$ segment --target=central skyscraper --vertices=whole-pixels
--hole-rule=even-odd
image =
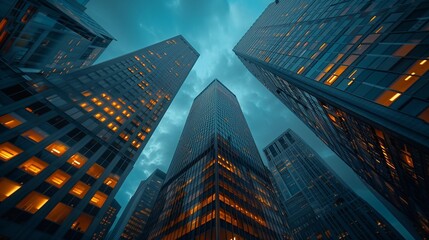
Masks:
[[[177,147],[165,181],[145,231],[145,238],[154,239],[233,239],[237,240],[250,239],[283,239],[285,228],[275,195],[266,168],[263,164],[235,95],[216,79],[201,93],[195,98]]]

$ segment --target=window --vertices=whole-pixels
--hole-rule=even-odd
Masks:
[[[69,193],[81,199],[84,197],[90,188],[90,186],[80,181],[70,190],[70,192]]]
[[[21,185],[17,183],[6,178],[0,178],[0,202],[4,200],[10,196],[15,192],[21,187]]]
[[[66,161],[75,167],[78,168],[80,168],[86,163],[87,159],[86,157],[79,153],[77,153],[73,155]]]
[[[54,117],[49,120],[48,119],[48,123],[55,127],[55,128],[60,129],[61,129],[68,125],[69,123],[66,119],[60,116],[55,116],[57,117]]]
[[[47,134],[38,128],[34,128],[27,131],[20,135],[27,138],[37,143],[42,141],[45,137],[46,139]]]
[[[52,175],[45,180],[47,182],[59,188],[60,188],[70,179],[70,175],[66,173],[61,170],[56,170]]]
[[[429,123],[429,107],[427,108],[421,113],[420,112],[419,118],[423,120],[428,123]]]
[[[90,225],[92,221],[93,217],[87,214],[83,213],[76,219],[76,221],[72,224],[71,229],[81,232],[85,232],[88,228]]]
[[[99,191],[97,191],[91,199],[90,202],[91,204],[100,208],[102,207],[105,201],[106,201],[108,196],[105,194]]]
[[[104,168],[101,166],[95,163],[95,164],[90,167],[87,172],[87,174],[95,178],[96,179],[97,179],[101,176],[104,171]]]
[[[54,155],[58,157],[62,156],[69,148],[68,146],[63,143],[59,141],[56,141],[54,142],[45,148],[48,151]]]
[[[396,92],[388,90],[387,90],[381,94],[376,100],[377,103],[383,105],[387,107],[389,106],[397,99],[401,96],[401,93]]]
[[[38,211],[49,199],[47,196],[41,194],[34,191],[28,195],[20,202],[16,205],[17,208],[28,212],[30,213],[34,213]]]
[[[27,111],[32,113],[38,116],[42,115],[50,111],[50,108],[46,106],[46,105],[38,101],[30,105],[25,108]]]
[[[58,203],[46,217],[47,220],[60,224],[64,221],[71,212],[73,208],[62,203]]]
[[[0,159],[4,161],[8,161],[13,158],[19,154],[23,152],[23,150],[8,142],[7,142],[0,144]]]
[[[0,123],[4,126],[10,129],[13,128],[14,128],[22,124],[25,120],[16,114],[14,113],[9,113],[11,114],[6,114],[0,117]]]
[[[45,169],[48,165],[49,164],[35,157],[31,157],[31,158],[19,166],[19,170],[20,169],[34,176],[38,175],[39,173]]]
[[[105,179],[104,184],[108,185],[109,187],[114,188],[116,185],[119,179],[120,178],[116,175],[111,175]]]

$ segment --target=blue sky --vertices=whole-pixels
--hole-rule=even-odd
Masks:
[[[151,138],[142,153],[133,170],[121,188],[116,197],[124,209],[129,199],[135,191],[139,184],[144,179],[157,168],[166,172],[171,160],[193,100],[213,79],[217,78],[236,94],[260,153],[265,146],[288,128],[292,129],[298,134],[320,154],[328,165],[358,194],[366,200],[385,216],[399,230],[403,233],[402,227],[386,209],[368,190],[351,170],[331,151],[292,113],[257,80],[248,72],[235,55],[232,50],[235,45],[271,1],[265,0],[218,0],[212,1],[190,0],[90,0],[88,6],[87,13],[97,21],[117,39],[107,49],[100,58],[98,62],[107,60],[147,46],[179,34],[183,35],[194,47],[200,53],[200,57]]]

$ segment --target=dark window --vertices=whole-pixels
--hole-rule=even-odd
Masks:
[[[294,143],[295,140],[294,139],[290,134],[291,133],[287,133],[285,134],[286,138],[291,142],[289,143]]]
[[[272,144],[269,148],[274,158],[275,157],[277,156],[277,152]]]
[[[27,91],[24,87],[19,84],[15,85],[13,85],[13,86],[2,89],[2,90],[7,96],[16,101],[32,96],[31,92]]]
[[[54,117],[49,120],[48,119],[48,123],[55,127],[55,128],[59,129],[63,128],[69,124],[69,122],[67,120],[60,116],[55,116],[57,117]]]
[[[25,109],[30,112],[34,114],[39,116],[44,114],[50,111],[50,108],[48,107],[44,104],[38,101],[32,104],[27,106]]]
[[[284,139],[282,137],[281,139],[280,137],[279,142],[283,148],[283,149],[287,149],[288,147],[288,146]]]
[[[86,134],[81,131],[77,128],[74,129],[67,134],[67,135],[75,141],[77,142],[83,139],[86,135]]]

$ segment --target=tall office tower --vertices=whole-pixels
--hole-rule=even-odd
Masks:
[[[109,231],[116,219],[117,214],[121,207],[119,203],[114,199],[111,203],[106,212],[99,223],[91,239],[94,240],[101,240],[105,239]]]
[[[114,38],[90,17],[84,12],[85,7],[75,0],[28,0],[8,1],[2,0],[0,3],[0,40],[0,54],[8,63],[19,67],[25,71],[41,71],[47,76],[55,74],[65,74],[74,70],[92,65]]]
[[[144,232],[144,238],[153,239],[233,239],[237,240],[250,239],[283,239],[282,232],[284,228],[282,217],[278,213],[277,199],[273,195],[271,183],[250,132],[235,95],[216,79],[201,93],[195,98],[170,166],[166,178]]]
[[[110,234],[108,239],[115,240],[121,239],[122,240],[127,240],[136,239],[142,234],[148,219],[151,213],[159,192],[165,179],[166,175],[163,171],[156,169],[147,179],[141,182],[137,190],[128,203],[111,234]]]
[[[132,168],[136,160],[197,59],[198,54],[183,37],[178,36],[115,59],[69,74],[66,80],[52,79],[55,85],[38,75],[26,75],[1,63],[0,102],[0,204],[0,236],[18,239],[69,239],[90,238],[124,180]]]
[[[277,97],[309,127],[362,178],[373,188],[409,217],[423,234],[429,235],[429,164],[429,84],[427,71],[429,67],[428,55],[429,51],[428,45],[429,17],[427,1],[359,1],[355,0],[346,2],[297,0],[286,1],[281,0],[270,4],[235,47],[234,51],[246,67]]]
[[[325,166],[321,157],[296,134],[291,130],[287,130],[265,148],[264,152],[268,160],[270,170],[273,174],[287,212],[287,218],[291,235],[295,239],[402,239],[399,233],[369,205],[355,194],[329,169]]]

